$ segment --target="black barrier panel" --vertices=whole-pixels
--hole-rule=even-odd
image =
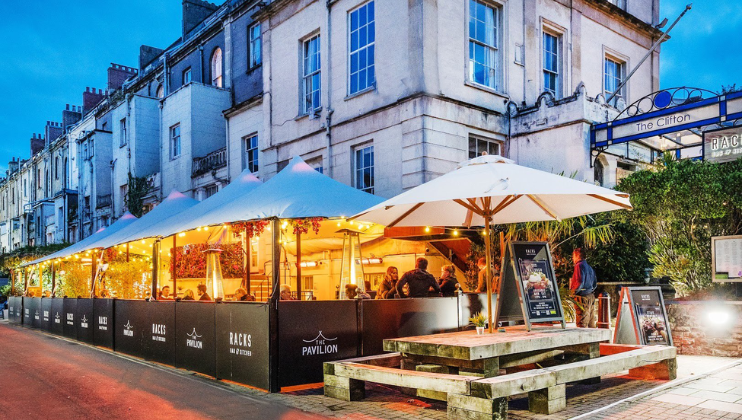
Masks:
[[[146,357],[143,342],[144,332],[149,328],[147,309],[149,302],[134,300],[124,300],[116,299],[114,306],[114,323],[115,327],[114,336],[114,349],[115,351],[143,358]]]
[[[41,298],[34,298],[36,297],[28,299],[31,301],[29,306],[31,317],[31,327],[39,329],[41,328],[41,320],[42,316],[41,311]]]
[[[175,318],[176,322],[175,334],[176,346],[176,366],[182,368],[212,376],[216,376],[216,339],[215,304],[210,302],[182,301],[175,304],[176,314]]]
[[[94,324],[93,320],[94,316],[94,312],[93,308],[94,304],[94,299],[78,299],[77,306],[76,320],[77,330],[77,340],[88,343],[93,343],[94,339]]]
[[[175,301],[168,302],[151,302],[146,306],[148,323],[144,325],[145,329],[142,339],[145,351],[145,356],[147,359],[174,366],[176,364],[175,313]]]
[[[22,298],[23,303],[22,322],[23,326],[30,328],[32,327],[32,316],[31,307],[33,304],[33,298],[27,297]]]
[[[224,303],[216,305],[216,362],[217,378],[226,379],[267,390],[269,386],[269,338],[270,334],[269,321],[269,306],[265,304],[251,303]]]
[[[77,298],[64,298],[63,310],[63,336],[68,338],[77,339],[77,317]]]
[[[460,306],[460,315],[459,326],[463,328],[469,326],[470,322],[469,320],[474,314],[481,313],[486,316],[488,312],[487,297],[487,293],[465,293],[460,296],[459,304]],[[493,310],[493,318],[496,314],[496,310],[497,294],[492,294]]]
[[[93,340],[94,344],[111,349],[113,348],[113,340],[114,326],[113,317],[114,299],[94,299],[93,322]]]
[[[65,321],[64,316],[64,301],[68,299],[58,298],[52,298],[51,314],[50,327],[50,332],[57,335],[62,336],[64,331],[64,325]]]
[[[279,331],[279,383],[281,387],[319,382],[323,382],[323,362],[356,357],[359,349],[357,300],[347,300],[345,301],[283,301],[278,304]]]
[[[457,330],[459,326],[458,309],[458,297],[447,297],[443,298],[404,299],[382,300],[361,300],[362,326],[362,355],[373,355],[383,353],[383,339],[425,335]]]
[[[40,306],[41,318],[41,323],[40,328],[48,332],[51,332],[52,314],[52,304],[53,298],[42,298]]]
[[[22,298],[20,297],[12,296],[8,298],[9,320],[10,322],[18,324],[22,323]]]

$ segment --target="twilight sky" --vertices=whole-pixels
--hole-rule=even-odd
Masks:
[[[143,44],[164,48],[179,38],[181,27],[181,0],[176,0],[36,0],[32,1],[0,1],[0,67],[0,91],[4,100],[0,102],[0,174],[4,174],[11,156],[28,158],[30,152],[29,139],[33,133],[41,133],[47,120],[60,121],[65,104],[82,105],[82,93],[87,86],[105,89],[106,85],[106,70],[111,62],[138,68],[138,48]],[[704,0],[695,2],[693,8],[671,32],[672,39],[663,45],[661,57],[661,87],[689,85],[719,91],[722,85],[736,84],[742,87],[742,55],[728,45],[742,36],[742,9],[731,0]],[[661,16],[672,22],[690,0],[661,0]]]

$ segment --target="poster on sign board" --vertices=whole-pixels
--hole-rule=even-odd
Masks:
[[[498,321],[524,320],[529,330],[532,323],[551,322],[560,322],[564,325],[563,312],[549,247],[546,242],[511,242],[506,250],[502,264],[503,268],[500,293],[498,297]],[[520,302],[520,309],[515,302]]]
[[[742,235],[732,236],[712,237],[712,280],[715,282],[742,282]]]
[[[620,302],[614,334],[614,344],[661,345],[673,345],[669,324],[660,287],[625,287],[621,290],[619,303]]]

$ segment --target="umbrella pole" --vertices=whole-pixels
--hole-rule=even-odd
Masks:
[[[492,266],[491,234],[490,227],[492,218],[487,210],[485,216],[485,225],[486,233],[485,237],[486,255],[486,270],[485,277],[487,294],[488,320],[488,333],[493,333],[492,302],[492,284],[491,277],[492,271],[491,266]]]
[[[301,273],[301,232],[296,232],[296,260],[297,258],[296,267],[296,282],[297,282],[296,286],[297,300],[302,300],[302,296]]]

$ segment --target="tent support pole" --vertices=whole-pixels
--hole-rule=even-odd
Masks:
[[[301,275],[301,232],[297,232],[296,237],[296,258],[297,262],[296,273],[296,291],[298,300],[302,300]]]
[[[56,266],[54,262],[52,262],[51,265],[51,279],[52,283],[51,296],[53,297],[55,293],[56,289]]]
[[[173,292],[175,297],[179,296],[177,290],[177,265],[176,267],[177,259],[177,246],[176,235],[173,235],[173,248],[171,257],[172,259],[172,270],[171,275],[173,283]]]
[[[279,299],[280,269],[280,259],[281,255],[280,240],[280,226],[278,218],[274,218],[272,221],[272,231],[273,235],[272,246],[272,282],[271,286],[270,299],[275,300]]]
[[[96,262],[97,260],[96,255],[94,250],[91,254],[91,281],[90,296],[91,298],[95,296],[95,290],[96,270]]]
[[[159,272],[159,250],[161,245],[159,239],[154,242],[152,254],[152,278],[151,297],[155,300],[157,297],[158,282]]]
[[[488,310],[488,333],[493,333],[492,302],[492,267],[491,233],[491,224],[492,218],[490,214],[489,207],[485,211],[485,226],[486,264],[486,270],[485,277],[487,294]]]

